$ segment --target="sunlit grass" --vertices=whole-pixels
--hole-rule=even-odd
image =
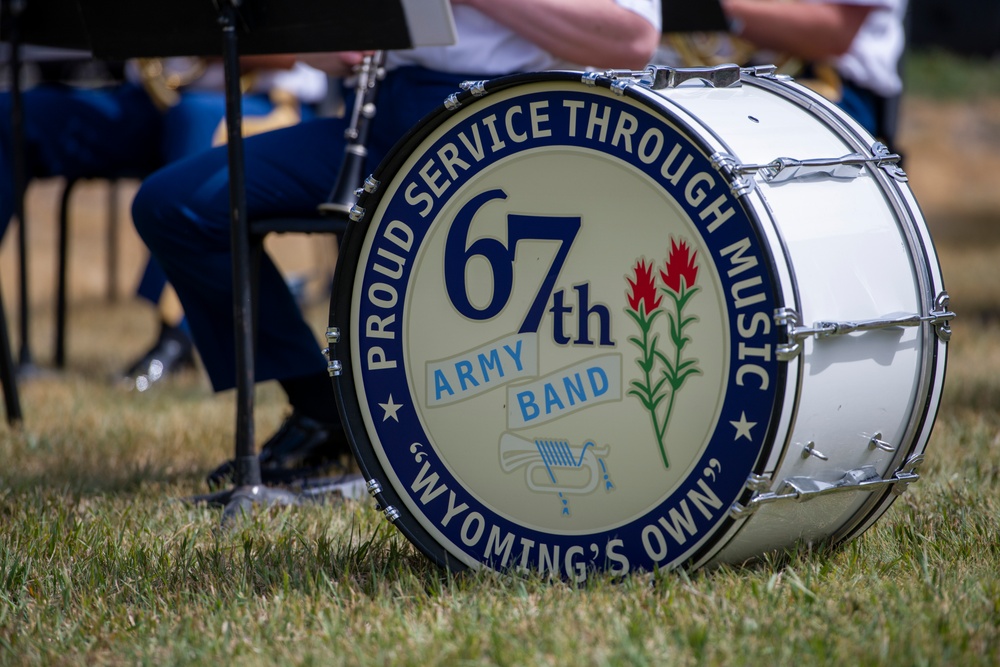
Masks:
[[[929,49],[931,50],[910,50],[905,54],[902,65],[902,72],[907,92],[914,95],[939,99],[975,99],[1000,95],[1000,79],[997,75],[997,58],[970,57],[954,55],[945,51]]]
[[[231,394],[213,395],[198,373],[141,395],[107,381],[122,352],[105,337],[76,339],[69,372],[25,381],[21,390],[27,421],[21,430],[0,429],[0,664],[316,664],[639,665],[862,664],[994,665],[1000,660],[1000,528],[1000,411],[1000,324],[988,317],[960,315],[955,322],[943,402],[918,483],[911,486],[876,524],[856,540],[832,551],[819,545],[766,557],[755,565],[686,572],[636,573],[622,581],[596,576],[579,588],[558,582],[471,572],[450,575],[430,564],[369,502],[263,509],[223,530],[218,509],[193,505],[185,500],[205,490],[203,475],[231,452],[234,408]],[[128,330],[141,315],[134,305],[94,300],[74,310],[75,329]],[[280,421],[284,409],[278,388],[267,383],[257,389],[258,428],[263,434]],[[963,262],[958,248],[945,275],[952,284],[974,283],[979,262]],[[980,289],[983,313],[996,308],[1000,295]]]

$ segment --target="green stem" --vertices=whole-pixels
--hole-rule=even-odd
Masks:
[[[676,308],[676,318],[677,336],[674,342],[675,353],[673,367],[673,375],[669,382],[671,389],[666,411],[662,424],[662,429],[654,422],[658,442],[665,467],[669,469],[669,465],[666,454],[664,439],[671,417],[679,384],[677,372],[680,367],[682,359],[681,351],[683,338],[683,307],[690,295],[683,285],[681,295],[670,294],[674,301]]]
[[[651,406],[654,406],[654,397],[652,389],[652,374],[654,355],[650,348],[648,337],[651,327],[652,317],[649,320],[643,319],[646,326],[642,327],[642,339],[644,358],[644,371],[647,390],[647,397]],[[661,429],[656,414],[655,407],[650,407],[649,411],[657,439],[660,440]],[[661,443],[661,453],[663,448]],[[665,453],[663,453],[664,458],[665,460]]]

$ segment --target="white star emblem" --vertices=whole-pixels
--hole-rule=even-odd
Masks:
[[[387,402],[378,404],[384,411],[383,421],[388,421],[390,418],[394,420],[398,423],[399,421],[397,414],[398,410],[402,407],[402,404],[396,404],[393,400],[392,395],[390,394]]]
[[[747,422],[745,412],[741,412],[741,417],[739,421],[731,421],[730,423],[736,430],[734,441],[743,437],[752,442],[750,430],[758,423],[754,422]]]

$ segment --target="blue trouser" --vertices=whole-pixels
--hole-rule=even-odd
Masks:
[[[168,276],[183,305],[201,359],[216,391],[231,388],[235,383],[235,364],[228,156],[223,147],[169,165],[145,180],[133,203],[133,219],[139,233]],[[249,219],[282,215],[313,216],[334,185],[345,149],[345,118],[320,118],[281,130],[250,137],[245,141],[246,213]],[[267,255],[261,258],[255,367],[257,381],[292,378],[325,372],[326,363],[316,339],[277,268]],[[397,140],[471,76],[441,74],[413,67],[390,72],[382,82],[368,144],[368,171],[373,170]]]
[[[24,92],[22,110],[26,179],[61,176],[66,178],[128,176],[143,176],[165,164],[207,150],[225,113],[225,97],[220,91],[184,91],[178,104],[163,113],[154,105],[143,88],[137,84],[123,83],[113,86],[91,89],[58,84],[39,85]],[[0,237],[13,215],[14,199],[11,158],[13,146],[10,93],[1,93],[0,98]],[[154,303],[159,300],[167,278],[154,261],[149,261],[138,289],[138,294]],[[247,115],[265,115],[274,108],[266,95],[248,95],[243,98],[243,112]]]
[[[182,94],[180,102],[166,111],[163,118],[162,165],[202,152],[212,145],[212,140],[225,115],[225,98],[222,93],[209,91],[190,91]],[[167,276],[152,256],[147,263],[137,289],[137,295],[153,303],[158,303],[167,282]],[[247,115],[265,115],[274,108],[266,95],[245,95],[243,99],[242,112]]]
[[[876,94],[844,80],[841,99],[836,104],[876,137],[880,134],[880,127],[878,115],[877,99]]]
[[[163,164],[158,137],[162,135],[163,117],[140,86],[125,84],[108,88],[84,89],[61,85],[40,85],[22,93],[24,152],[27,184],[33,178],[59,176],[74,178],[105,174],[122,173],[145,174]],[[14,194],[11,159],[13,147],[10,92],[0,95],[0,235],[5,230],[13,214]]]

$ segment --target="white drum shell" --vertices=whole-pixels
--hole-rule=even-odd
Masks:
[[[855,179],[807,178],[772,184],[757,176],[748,199],[769,238],[791,299],[787,301],[806,326],[819,322],[857,322],[895,315],[928,313],[943,283],[924,221],[906,184],[869,165]],[[932,326],[897,327],[823,338],[807,337],[799,356],[790,362],[789,397],[794,403],[784,446],[778,444],[765,472],[777,493],[787,478],[808,478],[821,483],[834,483],[850,471],[871,465],[882,478],[890,477],[908,457],[919,455],[925,447],[943,381],[944,352]],[[767,164],[778,158],[835,158],[854,153],[869,154],[875,139],[830,103],[791,81],[773,80],[720,90],[694,84],[659,92],[671,113],[685,114],[741,165]],[[793,501],[761,506],[713,560],[732,562],[804,542],[842,538],[873,521],[892,501],[883,499],[875,508],[872,493],[834,493],[799,503]],[[893,452],[870,445],[875,437],[893,447]],[[806,452],[807,446],[826,459]]]

